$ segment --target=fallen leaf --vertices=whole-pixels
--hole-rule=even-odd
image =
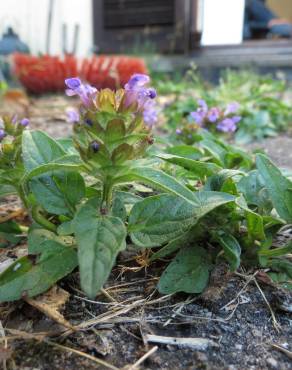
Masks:
[[[57,286],[55,286],[45,293],[38,296],[34,298],[25,298],[24,300],[31,305],[58,323],[66,327],[74,330],[74,328],[64,317],[60,312],[66,302],[69,298],[69,293],[63,289]]]

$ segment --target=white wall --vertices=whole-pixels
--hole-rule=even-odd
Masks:
[[[241,44],[243,37],[243,30],[244,12],[245,0],[203,0],[203,18],[202,23],[203,29],[201,45],[214,45]]]
[[[22,40],[28,44],[32,53],[45,53],[47,23],[49,4],[49,0],[0,0],[0,33],[2,35],[6,28],[11,25],[19,35]],[[74,26],[77,22],[79,25],[79,38],[77,50],[77,55],[82,56],[86,56],[91,52],[93,43],[92,0],[54,0],[54,6],[50,50],[51,54],[62,54],[62,24],[67,23],[67,40],[69,52],[71,50],[73,42]]]

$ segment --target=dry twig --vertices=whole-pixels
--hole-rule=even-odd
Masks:
[[[144,361],[154,353],[157,351],[158,347],[159,346],[154,346],[137,361],[132,365],[129,367],[127,367],[127,370],[134,370],[138,368]]]

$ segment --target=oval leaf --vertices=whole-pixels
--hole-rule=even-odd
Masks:
[[[217,207],[230,202],[234,200],[234,197],[228,194],[217,192],[198,192],[193,194],[193,203],[189,202],[182,198],[171,194],[163,194],[147,198],[142,201],[135,204],[130,214],[129,221],[129,230],[133,241],[137,246],[144,247],[149,247],[160,246],[165,243],[180,236],[185,232],[202,217]]]
[[[98,208],[100,199],[91,199],[81,207],[74,221],[74,229],[78,246],[78,256],[80,272],[81,286],[89,298],[94,298],[106,281],[115,262],[116,257],[119,251],[125,248],[126,229],[123,223],[119,218],[110,216],[102,216],[98,215]]]
[[[53,241],[49,241],[51,244],[51,251],[47,250],[38,262],[34,263],[34,259],[29,256],[20,258],[11,265],[0,275],[0,302],[6,302],[20,299],[23,297],[32,297],[45,291],[59,280],[71,272],[77,265],[77,255],[74,249],[60,244]]]
[[[202,248],[193,246],[193,247],[184,248],[178,252],[176,256],[163,273],[159,281],[158,288],[159,292],[163,294],[169,294],[178,292],[195,293],[201,293],[207,285],[209,278],[209,272],[212,266],[208,260],[208,253]]]

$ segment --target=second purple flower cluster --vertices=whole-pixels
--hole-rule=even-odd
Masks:
[[[231,133],[236,131],[237,125],[241,120],[241,116],[235,114],[239,110],[239,105],[236,101],[228,104],[225,110],[221,110],[220,108],[216,107],[209,108],[207,104],[204,100],[200,99],[198,101],[198,108],[195,112],[191,112],[190,115],[195,122],[198,126],[207,128],[214,124],[217,130],[226,133]]]

